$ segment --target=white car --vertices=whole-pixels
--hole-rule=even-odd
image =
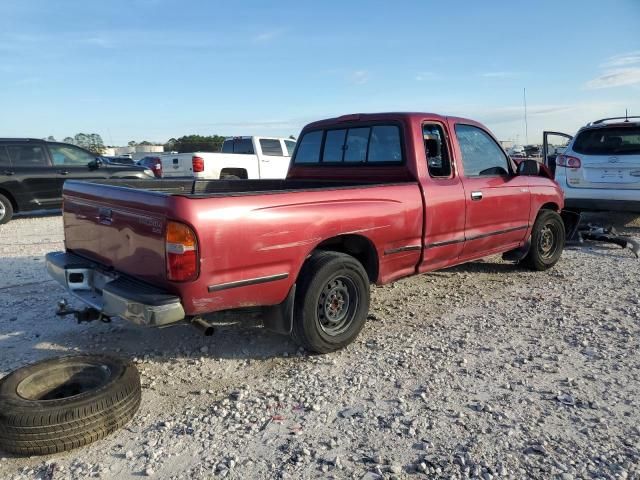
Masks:
[[[555,174],[555,179],[564,191],[565,197],[565,208],[578,211],[603,211],[607,210],[640,212],[640,121],[640,117],[617,117],[594,121],[579,130],[574,137],[560,132],[544,132],[544,157],[547,164]],[[562,137],[567,146],[561,154],[553,155],[554,144],[563,143],[550,141],[553,136]]]
[[[285,138],[247,137],[229,137],[224,140],[221,152],[166,153],[153,156],[159,158],[162,164],[162,178],[173,177],[184,177],[189,176],[206,179],[282,179],[286,177],[291,157],[296,144],[295,140]]]

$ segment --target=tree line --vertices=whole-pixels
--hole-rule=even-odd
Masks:
[[[219,152],[226,137],[218,135],[202,136],[204,135],[186,135],[179,138],[172,138],[163,144],[165,152],[175,151],[179,153],[185,153],[197,151],[210,152]],[[100,135],[95,133],[87,134],[83,133],[79,133],[72,137],[66,137],[61,141],[76,145],[86,149],[97,155],[101,155],[105,152],[106,148]],[[128,142],[128,146],[134,147],[140,145],[157,145],[157,143],[147,141],[137,142],[133,140]],[[48,136],[47,141],[56,141],[54,137]],[[296,138],[290,135],[290,138],[294,139]]]

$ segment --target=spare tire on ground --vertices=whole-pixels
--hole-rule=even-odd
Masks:
[[[83,446],[102,438],[126,424],[135,414],[141,402],[141,390],[139,373],[130,361],[107,355],[77,355],[46,360],[26,366],[14,371],[0,381],[0,450],[23,455],[40,455],[60,452]]]

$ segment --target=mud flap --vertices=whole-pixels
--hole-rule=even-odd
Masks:
[[[295,293],[296,289],[296,284],[294,284],[283,302],[277,305],[266,307],[262,309],[264,327],[272,332],[285,335],[290,335],[292,331]]]
[[[573,240],[576,236],[581,218],[580,213],[569,210],[562,210],[560,214],[563,221],[565,227],[566,239],[568,241]]]

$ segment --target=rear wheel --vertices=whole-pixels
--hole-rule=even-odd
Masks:
[[[542,210],[538,215],[532,230],[530,250],[523,262],[525,265],[534,270],[540,271],[548,269],[555,265],[559,260],[565,245],[565,229],[564,224],[560,215],[554,211],[550,210]]]
[[[299,277],[296,293],[293,332],[293,337],[296,342],[308,350],[320,353],[328,353],[344,347],[355,339],[364,325],[369,307],[369,279],[363,266],[354,258],[341,252],[314,252],[304,265]]]
[[[4,196],[0,194],[0,224],[4,224],[10,221],[13,216],[14,211],[13,206],[9,199]]]

